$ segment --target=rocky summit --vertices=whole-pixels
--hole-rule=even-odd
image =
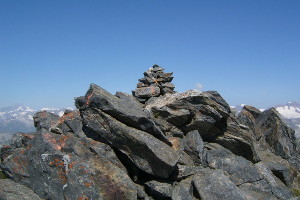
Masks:
[[[113,95],[95,84],[91,84],[86,94],[75,99],[76,111],[66,111],[62,117],[45,111],[36,113],[33,120],[37,131],[33,134],[18,133],[13,136],[11,144],[2,147],[0,155],[1,160],[0,199],[38,199],[61,200],[149,200],[153,199],[192,200],[244,200],[267,199],[296,200],[300,194],[300,169],[299,154],[296,149],[294,131],[288,127],[274,108],[262,112],[252,106],[244,106],[243,110],[236,116],[227,103],[217,91],[200,92],[193,90],[182,93],[173,92],[175,87],[172,83],[172,73],[164,73],[161,67],[155,65],[146,72],[132,95],[120,92]]]
[[[156,97],[169,93],[174,93],[175,85],[171,82],[173,79],[173,73],[164,73],[164,69],[157,65],[154,65],[154,66],[150,68],[145,72],[144,73],[144,77],[140,79],[136,89],[132,92],[133,94],[139,102],[144,103],[150,99],[152,97]]]

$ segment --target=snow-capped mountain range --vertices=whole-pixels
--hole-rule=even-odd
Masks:
[[[273,106],[282,116],[289,125],[289,126],[295,130],[296,136],[298,138],[300,138],[300,104],[296,102],[289,102],[286,104]],[[240,112],[241,111],[245,104],[240,104],[242,105],[232,106],[232,108],[233,108],[238,112]],[[259,110],[263,111],[266,109],[261,109]]]
[[[33,117],[36,112],[43,110],[54,113],[61,117],[66,109],[71,110],[75,109],[71,107],[67,108],[42,108],[37,110],[23,105],[16,105],[14,106],[0,108],[0,145],[8,143],[13,133],[20,132],[34,132],[35,128],[33,124]],[[300,104],[296,102],[289,102],[286,104],[273,106],[283,117],[292,129],[293,128],[296,132],[296,137],[300,139]],[[237,106],[232,106],[237,112],[241,111],[245,103]],[[266,109],[261,109],[259,110],[263,111]]]
[[[66,109],[73,110],[75,109],[73,108],[60,108],[62,109],[54,108],[43,108],[36,110],[24,105],[16,105],[8,107],[0,108],[0,133],[6,133],[27,132],[31,132],[35,131],[35,129],[33,123],[33,115],[37,112],[43,110],[54,113],[58,115],[62,116],[64,112]]]

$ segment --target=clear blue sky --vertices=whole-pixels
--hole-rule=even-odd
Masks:
[[[62,107],[74,105],[74,97],[84,95],[91,83],[95,83],[113,93],[120,91],[130,93],[136,86],[137,80],[143,76],[143,72],[154,64],[162,66],[169,72],[174,72],[174,82],[177,91],[182,92],[189,89],[194,89],[196,84],[201,84],[204,90],[217,90],[231,106],[243,103],[258,107],[262,107],[294,101],[300,102],[300,0],[253,0],[249,1],[233,0],[186,0],[71,0],[0,0],[0,91],[1,95],[0,107],[16,104],[23,104],[37,108],[48,106]]]

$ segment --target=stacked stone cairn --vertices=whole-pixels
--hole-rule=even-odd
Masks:
[[[139,102],[144,103],[152,97],[157,97],[163,95],[167,93],[174,93],[175,85],[171,82],[173,79],[173,73],[164,73],[164,69],[157,65],[154,65],[145,72],[144,73],[144,77],[140,79],[136,89],[132,92]]]

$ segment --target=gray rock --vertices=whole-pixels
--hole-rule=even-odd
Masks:
[[[271,108],[271,109],[264,111],[257,120],[257,124],[258,124],[260,128],[262,133],[265,137],[267,144],[271,147],[271,151],[280,156],[283,158],[287,159],[291,157],[296,154],[295,137],[295,131],[288,127],[282,119],[280,115],[276,110],[275,108]]]
[[[170,90],[174,90],[175,86],[173,83],[167,82],[166,83],[162,83],[162,87],[166,87],[172,89]]]
[[[140,185],[136,184],[137,190],[137,199],[142,200],[150,200],[149,196],[148,196],[144,190],[144,187]]]
[[[174,187],[172,194],[172,200],[194,200],[195,198],[193,196],[193,188],[191,183],[192,179],[192,177],[191,177],[184,180],[183,180],[176,185]]]
[[[48,130],[50,130],[51,126],[55,124],[58,121],[59,117],[58,115],[44,111],[40,111],[42,112],[38,112],[33,116],[34,122],[34,126],[39,130],[43,129]]]
[[[239,186],[239,190],[240,188],[244,193],[246,195],[247,199],[260,200],[278,200],[278,198],[272,194],[270,187],[269,188],[268,183],[265,183],[264,180],[262,180],[257,183],[253,184],[254,183],[246,183]],[[261,189],[262,188],[264,189]]]
[[[129,97],[125,98],[123,94],[120,99],[120,93],[118,93],[118,96],[115,96],[98,86],[94,84],[91,84],[90,88],[86,94],[84,98],[76,98],[76,104],[77,108],[79,108],[81,112],[87,109],[100,109],[114,118],[127,125],[147,132],[154,135],[161,140],[167,143],[168,142],[161,130],[160,130],[150,118],[150,113],[142,108],[136,101]]]
[[[254,118],[254,119],[258,119],[258,118],[261,114],[262,112],[258,109],[252,106],[246,105],[243,107],[244,112],[245,111],[246,111],[251,114]]]
[[[262,175],[260,174],[258,170],[253,163],[240,156],[236,156],[230,151],[216,144],[210,144],[205,146],[208,150],[206,153],[206,157],[207,163],[210,168],[223,170],[225,174],[229,177],[231,181],[235,183],[236,185],[240,185],[244,183],[250,183],[255,182],[261,179],[262,179]]]
[[[87,110],[83,113],[84,124],[91,129],[98,134],[99,134],[109,142],[110,144],[124,153],[134,162],[137,167],[146,172],[153,175],[158,177],[165,178],[169,177],[175,166],[179,158],[178,154],[170,147],[164,143],[147,133],[127,126],[114,119],[110,116],[97,109]]]
[[[198,131],[196,130],[188,133],[187,134],[184,138],[184,151],[191,157],[195,164],[199,164],[198,165],[202,163],[202,157],[204,146],[203,141]]]
[[[292,194],[289,190],[278,178],[274,176],[269,168],[261,162],[257,163],[255,165],[264,178],[271,187],[272,194],[278,198],[279,199],[284,199],[282,200],[290,199],[294,196]]]
[[[147,87],[137,88],[135,91],[135,96],[139,98],[148,98],[158,96],[160,95],[160,88],[158,87],[152,86]]]
[[[244,106],[243,110],[241,111],[237,117],[238,122],[244,125],[248,126],[248,127],[252,133],[252,134],[257,141],[262,138],[262,134],[259,127],[258,126],[256,122],[256,119],[260,116],[261,112],[257,109],[253,107],[249,106]]]
[[[33,137],[34,139],[35,133],[29,133],[31,134],[25,133],[17,133],[15,134],[14,134],[11,140],[11,145],[16,148],[23,148],[27,146],[28,146],[28,144]]]
[[[189,119],[191,115],[191,113],[186,109],[178,109],[174,110],[166,106],[164,106],[160,108],[156,107],[152,107],[151,110],[155,116],[160,117],[164,119],[168,122],[178,127],[179,127],[185,124]]]
[[[257,144],[255,137],[249,129],[245,126],[238,123],[234,116],[230,115],[231,116],[227,118],[226,126],[226,130],[225,130],[223,135],[219,136],[216,141],[216,142],[220,144],[231,151],[235,154],[243,157],[255,163],[260,161],[256,148]]]
[[[290,188],[294,188],[296,189],[300,187],[300,184],[298,180],[297,181],[297,176],[299,176],[299,173],[295,167],[286,160],[280,157],[275,155],[269,151],[264,151],[262,150],[258,152],[260,156],[263,164],[265,165],[272,171],[273,175],[280,179],[282,182]]]
[[[25,200],[43,200],[29,188],[21,184],[9,179],[0,179],[0,199],[3,200],[16,200],[20,199]]]
[[[152,196],[160,199],[167,198],[171,198],[172,194],[172,185],[169,183],[161,182],[153,180],[145,183],[146,192]]]
[[[192,182],[195,188],[199,195],[201,200],[243,200],[247,199],[243,192],[226,176],[224,174],[221,170],[216,170],[204,169],[200,174],[194,175],[193,180]]]
[[[3,161],[1,167],[9,177],[16,181],[25,185],[31,189],[42,198],[47,199],[78,199],[82,198],[95,199],[137,199],[137,192],[134,184],[125,171],[120,168],[111,161],[110,157],[104,157],[102,153],[96,153],[90,149],[96,149],[95,146],[99,147],[98,142],[83,138],[76,138],[73,134],[61,135],[51,133],[51,132],[44,131],[38,133],[31,141],[26,148],[17,148],[7,157]]]

